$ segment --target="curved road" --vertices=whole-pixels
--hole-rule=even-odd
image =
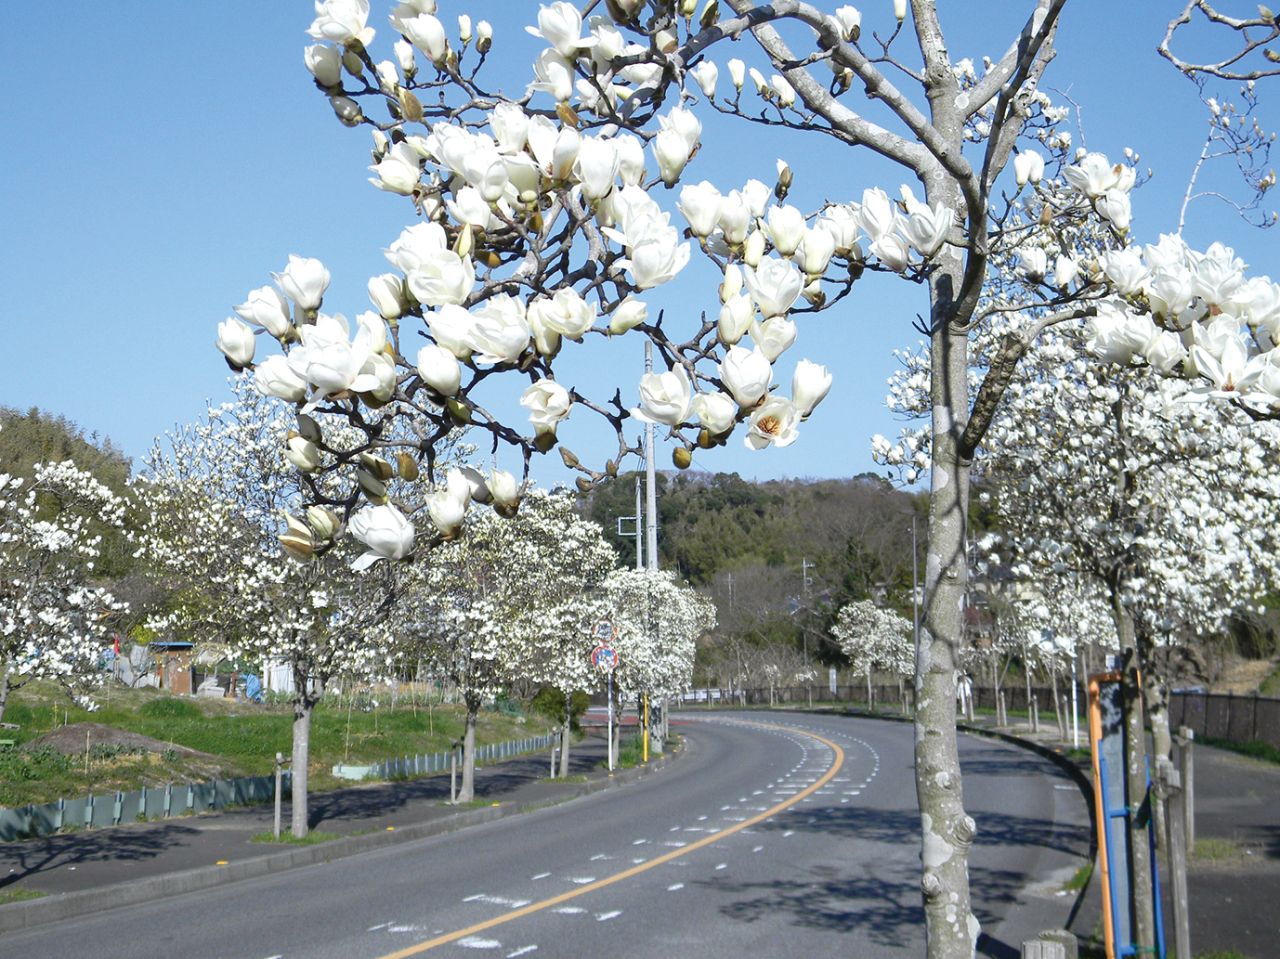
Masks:
[[[911,769],[911,725],[841,717],[723,712],[684,717],[685,753],[679,761],[625,788],[460,832],[252,881],[3,936],[0,953],[32,959],[92,954],[103,959],[182,956],[186,959],[389,959],[393,957],[625,957],[918,956],[924,951],[918,888],[918,822]],[[966,805],[980,826],[970,860],[974,897],[987,937],[983,951],[998,957],[1016,955],[1020,939],[1066,919],[1071,899],[1053,894],[1088,854],[1088,818],[1079,790],[1055,766],[1013,746],[964,737]]]

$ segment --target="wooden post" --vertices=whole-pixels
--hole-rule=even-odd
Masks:
[[[1187,855],[1193,854],[1195,848],[1194,799],[1194,773],[1193,746],[1195,735],[1193,728],[1182,725],[1174,739],[1179,748],[1180,775],[1182,788],[1180,800],[1185,831],[1185,846]]]
[[[457,763],[457,752],[456,748],[451,748],[450,753],[450,785],[451,789],[450,794],[451,796],[450,803],[456,803],[456,785]]]
[[[1167,811],[1167,846],[1169,855],[1171,879],[1171,892],[1175,947],[1175,954],[1180,957],[1192,955],[1189,934],[1189,903],[1186,879],[1186,858],[1184,810],[1180,795],[1182,791],[1180,773],[1166,757],[1157,757],[1156,789],[1163,794]]]
[[[281,833],[282,787],[282,776],[283,756],[282,752],[277,752],[275,758],[275,782],[273,828],[273,839],[279,840]]]

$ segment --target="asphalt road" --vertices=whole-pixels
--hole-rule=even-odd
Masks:
[[[207,959],[380,959],[421,954],[436,957],[637,957],[919,956],[924,948],[918,884],[918,837],[909,725],[810,715],[785,717],[725,712],[682,725],[686,756],[631,786],[457,833],[287,873],[2,937],[0,955],[35,959],[72,956]],[[1066,920],[1071,898],[1053,894],[1088,852],[1087,814],[1078,790],[1053,765],[1015,747],[966,737],[962,746],[967,806],[980,825],[971,860],[972,882],[989,956],[1015,956],[1022,937]]]

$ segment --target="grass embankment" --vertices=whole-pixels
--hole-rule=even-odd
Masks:
[[[134,732],[216,757],[183,757],[175,751],[150,752],[121,746],[95,746],[68,756],[48,748],[23,749],[13,747],[0,749],[0,807],[9,808],[34,803],[190,781],[273,774],[275,752],[289,756],[292,748],[292,709],[287,705],[258,705],[244,701],[171,696],[156,690],[112,689],[110,697],[98,695],[103,707],[92,713],[68,704],[54,687],[34,683],[14,695],[2,719],[21,728],[3,732],[19,746],[68,723],[91,722]],[[401,702],[394,710],[384,706],[367,712],[347,708],[347,700],[334,698],[318,707],[313,715],[310,746],[310,788],[316,792],[351,784],[331,775],[334,764],[366,765],[398,757],[444,751],[463,734],[464,714],[458,706]],[[523,722],[511,714],[482,711],[477,728],[477,744],[532,737],[545,732],[542,720]]]

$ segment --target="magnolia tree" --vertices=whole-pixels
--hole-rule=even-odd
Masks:
[[[209,411],[206,420],[182,428],[154,447],[139,484],[152,512],[145,539],[147,552],[169,581],[172,595],[164,611],[150,618],[151,628],[216,643],[232,655],[285,661],[293,677],[292,834],[300,839],[308,833],[309,738],[312,714],[328,682],[337,675],[370,675],[384,668],[390,641],[386,622],[397,592],[400,567],[386,561],[370,572],[361,572],[379,553],[360,553],[351,539],[340,536],[343,524],[336,513],[321,504],[333,486],[327,479],[310,476],[307,433],[314,435],[314,422],[304,415],[296,417],[239,380],[233,384],[237,400]],[[350,516],[349,527],[367,536],[396,536],[406,554],[412,543],[411,527],[392,505],[370,506]],[[336,447],[345,437],[332,430],[327,441]],[[322,554],[316,544],[332,544]]]
[[[582,518],[573,497],[563,493],[533,492],[523,500],[518,517],[497,525],[512,542],[506,559],[522,566],[527,593],[523,607],[509,609],[508,633],[504,655],[509,673],[559,691],[565,698],[565,711],[562,719],[560,775],[569,775],[573,692],[594,688],[599,678],[589,656],[596,642],[590,628],[608,613],[603,588],[619,559],[598,524]]]
[[[690,686],[697,641],[716,626],[716,608],[710,601],[668,571],[627,569],[614,571],[604,585],[611,620],[618,630],[615,646],[619,655],[619,664],[613,675],[615,712],[620,721],[624,701],[647,696],[650,702],[663,703],[683,693]],[[654,736],[665,735],[666,713],[664,708],[660,727]]]
[[[915,652],[912,623],[896,612],[880,608],[868,600],[860,600],[842,607],[830,629],[842,652],[849,658],[851,670],[865,673],[869,707],[873,706],[872,674],[876,671],[888,672],[898,677],[911,675],[915,668]]]
[[[458,687],[466,708],[460,802],[473,799],[476,720],[483,701],[503,691],[515,677],[538,678],[570,694],[588,683],[591,625],[602,617],[604,608],[599,590],[617,559],[597,525],[578,518],[569,495],[535,491],[526,496],[519,514],[510,520],[488,510],[471,512],[455,536],[410,570],[396,623],[421,645],[423,657]],[[471,469],[451,471],[445,489],[456,488],[459,500],[467,502],[484,481]]]
[[[1232,429],[1249,418],[1268,419],[1280,405],[1272,333],[1280,328],[1280,287],[1266,277],[1247,277],[1245,265],[1220,243],[1196,252],[1175,235],[1141,247],[1132,238],[1126,191],[1135,179],[1132,166],[1112,165],[1098,154],[1076,154],[1074,164],[1061,157],[1052,170],[1026,169],[1028,192],[1016,199],[1004,221],[1019,242],[992,254],[998,269],[984,291],[980,314],[990,320],[977,335],[970,375],[987,383],[1001,369],[1011,400],[997,418],[987,449],[995,477],[1008,470],[1011,492],[1043,540],[1043,563],[1060,563],[1062,540],[1075,538],[1080,552],[1095,551],[1096,573],[1110,597],[1125,668],[1129,793],[1146,795],[1134,595],[1159,606],[1196,587],[1199,570],[1173,571],[1210,547],[1185,546],[1195,536],[1200,512],[1208,522],[1215,487],[1228,487],[1220,507],[1234,517],[1256,496],[1269,497],[1264,432],[1253,440]],[[891,389],[889,405],[907,414],[929,415],[936,347],[903,356],[906,368]],[[896,445],[877,436],[874,447],[883,461],[911,470],[928,463],[932,433],[925,429],[906,432]],[[1134,554],[1144,535],[1157,540],[1156,530],[1178,544],[1167,551],[1168,590],[1142,588],[1161,566],[1134,567]],[[1027,290],[1075,298],[1074,313],[1088,315],[1082,327],[1061,323],[1061,313],[1032,310],[1034,341],[1026,336]],[[1210,577],[1229,567],[1241,568],[1246,551],[1229,548],[1208,563]],[[1082,201],[1106,213],[1111,225],[1061,215]],[[1155,936],[1151,909],[1144,907],[1135,919],[1139,944]],[[1194,460],[1224,452],[1236,476],[1224,484],[1218,462]],[[1031,350],[1033,359],[1018,374],[1007,360]],[[1092,501],[1072,483],[1095,481],[1098,499]],[[1135,834],[1135,866],[1142,871],[1145,845]],[[1055,496],[1069,519],[1053,514]],[[1183,508],[1195,515],[1180,526]],[[1187,477],[1180,486],[1169,473]]]
[[[1022,244],[1026,229],[1009,227],[1016,204],[1001,193],[1001,173],[1016,151],[1018,184],[1040,181],[1045,160],[1066,157],[1071,141],[1054,127],[1066,116],[1040,91],[1064,0],[1026,0],[1027,22],[980,74],[969,59],[952,62],[934,0],[894,0],[893,16],[869,27],[851,5],[825,12],[799,0],[710,2],[700,11],[692,0],[610,0],[589,23],[566,1],[541,8],[533,33],[547,42],[524,94],[493,93],[480,68],[502,38],[463,12],[447,31],[434,0],[414,0],[391,9],[392,43],[379,53],[366,0],[320,1],[305,61],[341,123],[372,129],[374,187],[407,197],[418,220],[385,251],[394,270],[369,280],[376,312],[359,315],[354,340],[344,319],[322,311],[329,274],[316,260],[294,257],[272,286],[256,290],[219,332],[219,345],[235,367],[253,367],[260,390],[303,408],[319,422],[318,469],[347,477],[342,512],[355,509],[362,492],[354,458],[329,449],[329,430],[360,429],[369,454],[391,448],[431,463],[435,444],[465,423],[529,459],[554,447],[569,414],[598,416],[618,434],[617,457],[589,465],[561,448],[584,488],[617,471],[619,457],[635,450],[622,436],[631,415],[668,427],[678,465],[688,465],[693,446],[713,447],[737,432],[751,449],[791,445],[832,382],[824,366],[780,361],[797,343],[807,316],[843,301],[866,270],[900,274],[927,292],[932,430],[927,455],[932,487],[923,628],[917,657],[916,772],[925,853],[922,879],[930,956],[969,956],[979,931],[968,900],[967,853],[977,826],[965,812],[956,745],[954,679],[961,650],[969,466],[1022,352],[1043,328],[1096,312],[1104,275],[1086,269],[1079,283],[1029,283],[999,313],[1018,322],[982,376],[970,382],[969,340],[992,316],[980,308],[985,285],[1002,252]],[[810,133],[897,164],[908,181],[895,199],[870,184],[808,212],[785,202],[795,174],[783,163],[773,190],[759,181],[697,182],[701,119],[712,111],[781,132]],[[1034,205],[1056,229],[1093,221],[1122,247],[1134,169],[1089,156]],[[609,336],[647,337],[657,349],[658,371],[643,377],[634,409],[616,392],[595,398],[560,381],[558,356]],[[714,273],[706,298],[713,318],[679,324],[651,314],[653,292],[685,269],[696,246]],[[510,511],[520,493],[506,475],[493,477],[485,493]],[[461,516],[435,515],[424,548],[455,532]],[[523,385],[518,417],[501,404],[503,380]],[[254,326],[281,347],[256,364]],[[389,422],[405,415],[416,424],[412,437],[388,435]],[[397,541],[377,539],[370,549],[399,560]],[[773,388],[792,369],[790,397]]]
[[[93,523],[119,530],[125,529],[126,507],[124,500],[93,477],[68,462],[35,465],[30,481],[4,472],[0,478],[0,717],[4,712],[10,692],[36,677],[57,679],[83,705],[93,705],[82,691],[102,682],[101,657],[107,645],[107,630],[113,618],[124,614],[128,608],[95,582],[94,568],[103,538],[90,527]]]
[[[1163,693],[1167,658],[1156,653],[1178,639],[1220,629],[1227,619],[1274,587],[1277,528],[1274,519],[1280,488],[1280,429],[1273,423],[1254,424],[1240,410],[1185,401],[1190,394],[1185,382],[1160,380],[1150,368],[1084,365],[1078,345],[1052,337],[1037,346],[1023,368],[1011,400],[998,416],[993,448],[980,462],[1005,530],[1003,547],[1023,566],[1071,577],[1086,576],[1103,587],[1122,646],[1136,646],[1147,676],[1143,687],[1158,754],[1167,755],[1171,748]]]

